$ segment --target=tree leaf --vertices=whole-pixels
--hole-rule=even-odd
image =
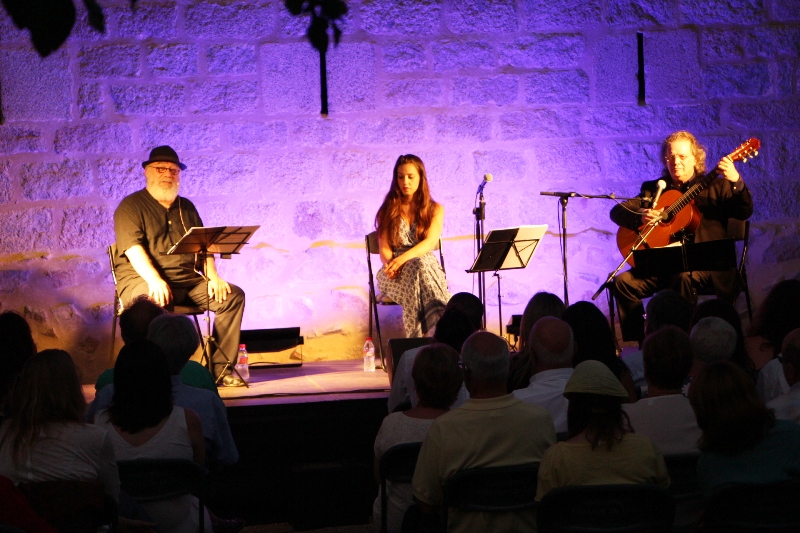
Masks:
[[[105,18],[101,7],[97,4],[96,0],[84,0],[84,5],[86,6],[88,13],[89,23],[91,27],[101,33],[105,33]]]
[[[325,18],[312,15],[312,21],[306,33],[307,38],[314,48],[321,52],[326,52],[329,45],[329,37],[327,31],[329,24]]]
[[[296,16],[302,14],[303,8],[304,0],[285,0],[285,6],[291,14]]]

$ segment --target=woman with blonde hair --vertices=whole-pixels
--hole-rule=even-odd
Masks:
[[[433,254],[441,236],[445,209],[431,198],[424,164],[418,156],[407,154],[399,157],[395,164],[390,188],[375,218],[378,237],[380,258],[383,266],[377,275],[380,292],[403,307],[404,330],[407,337],[421,337],[435,325],[450,297],[443,269]]]
[[[49,349],[31,356],[23,367],[10,403],[9,418],[0,427],[0,474],[12,480],[14,484],[56,480],[101,481],[106,493],[116,501],[119,496],[119,480],[112,443],[105,429],[83,422],[83,414],[86,406],[76,368],[69,354],[62,350]]]

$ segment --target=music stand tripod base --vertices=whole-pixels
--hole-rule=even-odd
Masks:
[[[227,256],[238,254],[252,235],[260,226],[249,226],[245,227],[238,226],[220,227],[191,227],[177,243],[170,248],[166,255],[179,254],[197,254],[201,259],[201,263],[205,268],[208,256],[216,253]],[[226,361],[222,370],[215,378],[215,383],[219,384],[228,369],[237,375],[245,387],[250,387],[238,371],[230,358],[219,346],[215,338],[211,335],[210,298],[208,294],[208,277],[204,275],[207,296],[206,307],[207,334],[204,338],[204,355],[209,362],[213,362],[211,345],[213,344]]]

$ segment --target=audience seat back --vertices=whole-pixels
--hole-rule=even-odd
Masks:
[[[780,483],[757,485],[752,484],[732,485],[722,487],[710,495],[705,502],[704,533],[737,533],[766,531],[773,532],[800,532],[800,479]]]

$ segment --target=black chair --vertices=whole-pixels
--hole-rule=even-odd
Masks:
[[[204,502],[206,487],[206,478],[204,468],[193,461],[181,459],[137,459],[139,460],[118,461],[120,488],[132,498],[138,502],[143,502],[165,500],[184,495],[193,494],[199,498],[199,533],[203,533],[205,517]]]
[[[378,309],[378,305],[400,305],[376,291],[371,260],[371,255],[376,255],[380,254],[377,231],[365,235],[365,246],[367,258],[368,274],[370,315],[369,313],[369,336],[372,337],[373,329],[373,314],[378,343],[375,345],[379,352],[383,369],[388,372],[384,356],[382,338],[379,321]],[[444,272],[445,267],[442,249],[442,243],[441,238],[435,249],[439,251],[439,259]]]
[[[725,486],[715,491],[706,499],[704,519],[701,531],[707,533],[784,532],[800,532],[800,480],[784,482],[764,485],[746,484]]]
[[[114,500],[106,494],[103,484],[98,481],[53,480],[20,484],[19,489],[37,515],[44,519],[61,533],[95,533],[103,526],[110,526],[112,531],[116,529],[117,521],[117,506]]]
[[[537,505],[535,499],[537,486],[539,463],[498,467],[474,468],[460,471],[447,480],[443,488],[443,501],[445,529],[447,529],[447,516],[450,508],[466,512],[511,512],[532,509]]]
[[[406,351],[410,350],[431,344],[436,341],[431,337],[420,337],[418,338],[405,338],[389,339],[388,344],[388,355],[387,362],[390,385],[393,381],[395,372],[403,355]]]
[[[697,497],[702,495],[697,478],[696,471],[697,465],[699,458],[699,453],[692,454],[666,455],[664,458],[670,478],[670,485],[667,490],[675,499],[688,499]]]
[[[670,533],[673,524],[675,507],[672,497],[667,491],[659,487],[651,485],[625,484],[627,485],[602,485],[561,487],[548,492],[541,500],[537,509],[537,528],[539,533],[605,533],[630,532]]]
[[[115,352],[116,330],[119,317],[125,309],[119,295],[117,284],[117,278],[115,266],[115,258],[117,254],[117,248],[115,242],[107,247],[107,253],[115,291],[114,295],[111,340],[109,359],[109,365],[113,367]],[[174,305],[172,314],[192,316],[194,320],[199,337],[201,340],[201,347],[204,347],[203,334],[198,320],[198,316],[202,315],[206,312],[201,308],[197,306],[190,306]],[[208,360],[205,364],[211,364]],[[205,358],[205,350],[203,352]]]
[[[394,483],[411,483],[422,442],[416,442],[395,445],[387,450],[383,455],[380,460],[379,468],[380,472],[381,500],[381,533],[388,532],[387,517],[388,498],[387,491],[387,481]]]

